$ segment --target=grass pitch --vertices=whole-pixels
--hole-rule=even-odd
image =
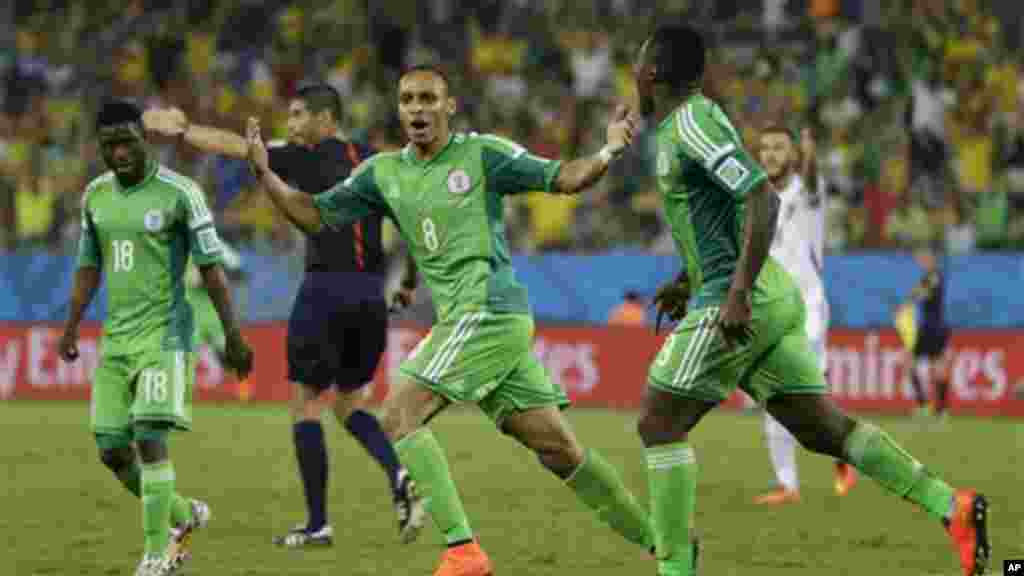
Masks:
[[[438,533],[430,525],[414,545],[400,546],[383,474],[334,421],[325,420],[330,454],[329,511],[337,535],[334,548],[298,551],[274,549],[270,539],[304,518],[301,491],[295,468],[289,419],[283,406],[205,406],[196,408],[194,432],[175,436],[170,447],[181,494],[207,499],[214,511],[211,526],[195,538],[195,557],[184,572],[193,575],[340,575],[363,576],[431,575],[440,554]],[[750,502],[772,479],[759,416],[719,412],[709,415],[693,435],[700,471],[696,525],[704,544],[701,575],[786,576],[877,575],[958,575],[958,566],[942,528],[922,511],[887,494],[864,478],[844,499],[833,496],[831,461],[802,452],[799,456],[803,503],[779,508],[756,507]],[[88,406],[81,403],[0,402],[0,456],[4,479],[0,532],[5,551],[0,557],[1,575],[132,575],[142,549],[140,506],[99,462],[88,429]],[[496,432],[478,412],[467,410],[445,413],[432,427],[445,447],[470,518],[499,575],[562,576],[654,575],[656,566],[648,556],[600,525],[554,477],[544,471],[527,451]],[[1024,558],[1024,508],[1017,496],[1024,483],[1024,424],[1015,421],[955,418],[943,425],[908,419],[874,419],[919,458],[955,485],[979,487],[989,496],[994,557],[992,574],[1002,574],[1002,559]],[[623,473],[626,482],[646,503],[646,486],[642,455],[634,430],[635,414],[573,409],[568,416],[583,443],[602,451]]]

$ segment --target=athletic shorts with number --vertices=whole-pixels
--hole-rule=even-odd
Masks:
[[[509,415],[531,409],[552,406],[562,409],[570,404],[565,392],[552,381],[532,351],[535,324],[529,315],[479,311],[437,324],[402,364],[400,370],[405,377],[410,378],[453,403],[475,403],[498,425]]]
[[[94,376],[91,398],[91,427],[95,434],[131,435],[135,425],[141,422],[168,424],[180,430],[190,430],[192,421],[192,388],[195,372],[195,357],[192,352],[177,350],[156,350],[127,355],[102,354]]]
[[[826,394],[827,389],[817,355],[813,352],[806,333],[806,310],[799,292],[795,290],[774,300],[753,304],[751,326],[753,336],[747,344],[730,349],[725,347],[717,322],[719,307],[713,306],[690,311],[665,342],[649,371],[649,386],[679,396],[718,404],[727,399],[737,386],[761,404],[776,396],[802,394]]]

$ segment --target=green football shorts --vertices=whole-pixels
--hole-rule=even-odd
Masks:
[[[477,311],[435,325],[401,365],[400,370],[405,377],[410,378],[453,403],[476,403],[498,426],[507,415],[531,409],[549,406],[566,407],[570,402],[563,390],[552,381],[532,351],[534,321],[529,315]]]
[[[806,312],[802,298],[796,290],[771,301],[753,304],[751,327],[753,336],[747,344],[730,350],[724,346],[720,329],[717,325],[719,307],[713,306],[690,311],[666,340],[649,370],[648,383],[650,387],[684,397],[714,403],[725,401],[738,386],[760,404],[778,395],[810,394],[826,394],[828,389],[818,359],[810,344],[805,330]]]
[[[166,423],[180,430],[191,430],[192,390],[195,373],[195,353],[178,350],[155,350],[131,355],[102,354],[94,376],[91,397],[91,427],[95,434],[131,435],[134,424],[140,422]]]

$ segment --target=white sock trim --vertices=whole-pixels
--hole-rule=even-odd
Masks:
[[[170,462],[164,462],[159,464],[143,465],[141,472],[141,480],[143,483],[154,482],[168,482],[176,480],[175,471]]]
[[[696,459],[693,447],[686,446],[667,450],[648,451],[647,456],[647,464],[649,469],[654,470],[663,470],[672,468],[678,466],[695,463]]]

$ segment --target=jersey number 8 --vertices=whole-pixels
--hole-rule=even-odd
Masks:
[[[424,218],[421,222],[421,227],[423,235],[423,241],[426,247],[431,252],[438,250],[439,244],[435,224],[431,218]]]
[[[131,271],[134,264],[134,248],[132,240],[115,240],[112,242],[113,254],[113,272],[127,271]]]

